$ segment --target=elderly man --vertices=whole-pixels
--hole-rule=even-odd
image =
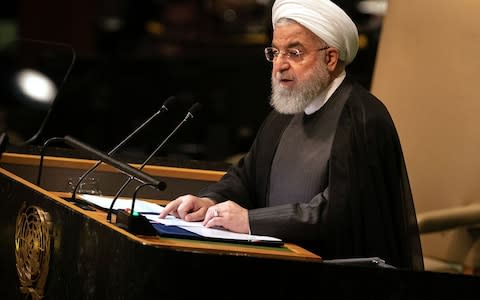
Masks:
[[[346,74],[345,67],[355,59],[358,48],[358,34],[356,26],[343,10],[328,0],[277,0],[272,7],[273,41],[265,50],[266,59],[272,63],[272,94],[270,103],[274,109],[263,123],[250,150],[241,161],[230,169],[222,179],[197,195],[184,195],[170,202],[160,216],[171,214],[189,221],[203,220],[206,227],[221,227],[237,232],[274,236],[296,243],[320,255],[325,259],[379,257],[395,267],[419,270],[424,269],[414,207],[400,142],[393,122],[385,106],[375,97]]]

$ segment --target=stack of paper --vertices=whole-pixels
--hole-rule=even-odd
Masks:
[[[211,240],[223,241],[242,242],[278,246],[283,245],[283,241],[278,238],[260,235],[253,235],[233,232],[219,228],[208,228],[202,225],[202,222],[188,222],[170,215],[163,219],[159,218],[160,213],[164,207],[155,203],[137,199],[136,198],[134,210],[143,215],[150,221],[160,234],[168,234],[175,237],[194,238],[200,237]],[[96,195],[81,194],[79,197],[97,207],[109,210],[113,197],[100,196]],[[117,199],[113,207],[115,211],[119,209],[130,209],[132,204],[132,199],[122,197]],[[183,229],[181,230],[173,230],[175,227]],[[155,224],[163,224],[164,226],[155,226]],[[169,231],[166,226],[171,226]]]

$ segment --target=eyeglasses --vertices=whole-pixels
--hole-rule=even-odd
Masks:
[[[282,54],[289,59],[295,61],[299,61],[301,60],[304,53],[304,52],[298,49],[294,48],[288,49],[284,51],[281,51],[276,48],[272,47],[266,47],[264,50],[265,56],[267,61],[272,62],[281,54]],[[331,46],[325,46],[325,47],[317,49],[315,50],[320,51],[325,50],[329,48]]]

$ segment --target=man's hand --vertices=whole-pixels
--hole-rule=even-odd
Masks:
[[[170,214],[178,218],[180,218],[190,222],[203,220],[208,208],[216,204],[216,202],[209,198],[203,198],[197,197],[193,195],[188,194],[188,195],[181,196],[167,204],[159,216],[161,218],[165,218],[169,214]]]
[[[236,203],[232,201],[226,201],[209,207],[204,218],[203,225],[207,227],[222,227],[226,229],[234,232],[243,233],[250,233],[250,229],[248,217],[248,210],[240,206]]]

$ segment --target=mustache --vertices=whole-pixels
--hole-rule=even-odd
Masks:
[[[278,72],[274,74],[273,73],[272,79],[278,82],[282,80],[295,80],[295,76]]]

